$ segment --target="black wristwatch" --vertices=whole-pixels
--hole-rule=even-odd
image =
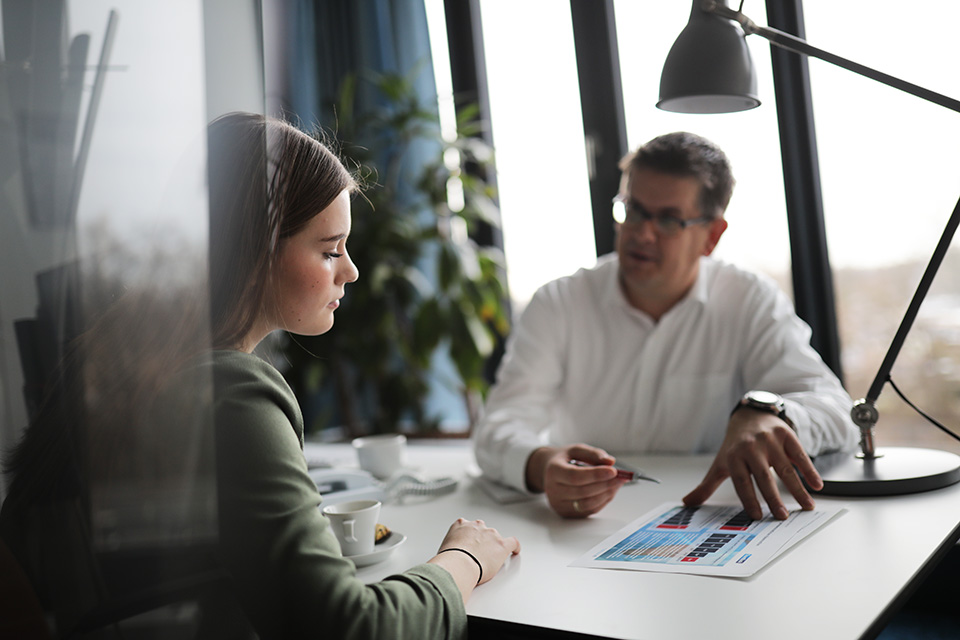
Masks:
[[[796,427],[786,414],[784,399],[779,395],[771,392],[760,390],[750,390],[743,396],[733,410],[734,412],[742,407],[748,407],[756,410],[768,412],[777,416],[787,423],[788,426],[795,431]]]

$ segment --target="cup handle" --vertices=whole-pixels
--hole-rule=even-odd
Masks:
[[[344,537],[347,542],[358,542],[355,533],[355,520],[351,519],[343,522]]]

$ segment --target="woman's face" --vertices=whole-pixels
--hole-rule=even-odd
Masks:
[[[273,315],[268,322],[275,329],[282,329],[298,335],[316,335],[324,333],[334,325],[334,314],[344,293],[345,284],[357,280],[359,273],[346,251],[346,241],[351,229],[350,193],[344,190],[329,206],[318,214],[298,233],[282,241],[275,271],[274,285],[267,295],[265,313]]]

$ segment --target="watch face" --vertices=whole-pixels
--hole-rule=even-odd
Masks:
[[[749,392],[747,395],[748,399],[759,404],[769,405],[773,406],[779,404],[780,398],[777,394],[766,391],[755,390]]]

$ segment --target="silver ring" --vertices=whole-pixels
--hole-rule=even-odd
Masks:
[[[579,513],[581,510],[580,511],[579,501],[577,500],[573,500],[572,504],[575,511]]]

